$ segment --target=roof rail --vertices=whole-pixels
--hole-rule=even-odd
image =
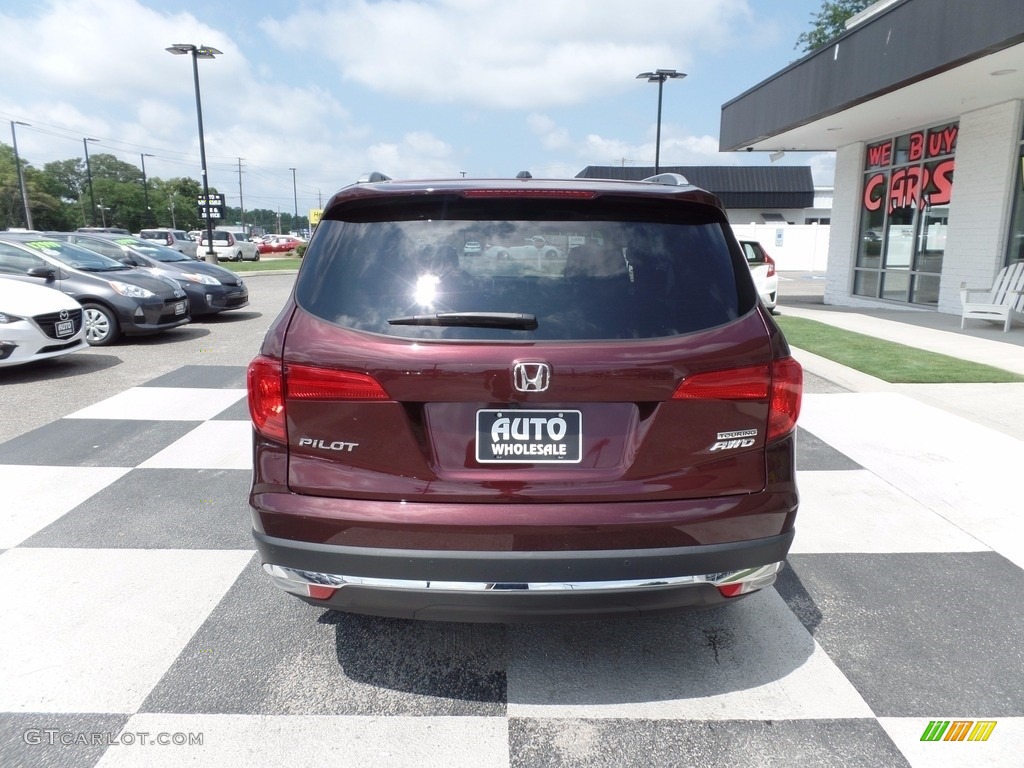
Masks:
[[[391,181],[392,178],[380,172],[373,171],[371,172],[365,173],[358,178],[357,183],[373,183],[387,181]]]
[[[683,175],[676,173],[664,173],[645,178],[641,181],[671,186],[691,186],[691,183]]]

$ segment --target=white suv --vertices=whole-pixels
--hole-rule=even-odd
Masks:
[[[230,231],[216,229],[212,231],[213,241],[213,249],[219,259],[223,260],[236,261],[248,260],[259,261],[260,255],[256,244],[248,241]],[[208,249],[207,233],[203,232],[200,237],[199,250],[199,258],[204,258]]]

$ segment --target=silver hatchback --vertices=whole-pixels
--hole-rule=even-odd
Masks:
[[[186,231],[168,228],[141,229],[139,237],[174,249],[193,259],[198,259],[198,244]]]

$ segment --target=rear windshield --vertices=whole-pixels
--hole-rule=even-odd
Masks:
[[[736,279],[736,267],[746,268],[738,254],[734,263],[721,222],[697,215],[641,210],[615,220],[579,217],[550,220],[532,215],[518,219],[432,218],[452,210],[410,212],[416,220],[395,221],[393,203],[387,221],[378,210],[347,216],[348,221],[322,220],[308,250],[296,285],[296,299],[301,307],[326,321],[355,330],[408,338],[530,341],[555,340],[642,339],[688,333],[724,324],[750,310],[754,300]]]

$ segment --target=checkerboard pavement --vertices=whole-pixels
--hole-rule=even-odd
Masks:
[[[470,625],[403,621],[338,614],[304,604],[271,588],[254,555],[246,496],[250,474],[250,439],[241,366],[187,366],[0,444],[0,766],[114,766],[212,765],[477,766],[1019,766],[1024,745],[1024,531],[1019,494],[1024,442],[893,392],[808,394],[797,448],[802,501],[795,547],[776,587],[720,610],[643,620],[556,625]],[[930,720],[995,720],[996,727],[986,742],[921,742]]]

